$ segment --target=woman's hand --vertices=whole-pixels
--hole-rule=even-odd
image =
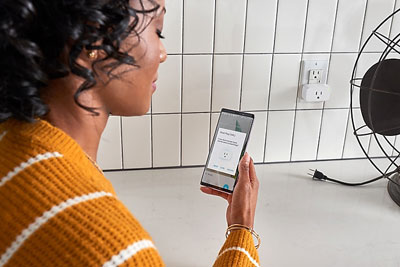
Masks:
[[[247,153],[247,151],[239,163],[239,176],[233,194],[228,194],[206,187],[201,187],[201,191],[208,194],[215,195],[225,198],[229,203],[226,214],[228,226],[235,224],[241,224],[253,228],[255,212],[257,202],[259,183],[255,170],[253,161]]]

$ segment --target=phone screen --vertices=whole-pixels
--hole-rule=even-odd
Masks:
[[[201,181],[201,185],[207,186],[225,192],[232,193],[235,185],[238,172],[238,164],[245,151],[254,119],[254,115],[247,113],[230,110],[226,109],[222,109],[220,115],[208,157]]]

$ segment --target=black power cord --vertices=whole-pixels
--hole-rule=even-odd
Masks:
[[[393,181],[389,176],[399,171],[397,169],[393,171],[369,180],[363,182],[353,183],[346,182],[334,179],[331,178],[325,175],[321,172],[317,170],[313,170],[311,169],[309,170],[313,172],[313,174],[307,173],[315,180],[324,181],[328,181],[348,186],[360,186],[368,184],[382,179],[385,178],[389,180],[398,186],[400,186],[397,182]]]

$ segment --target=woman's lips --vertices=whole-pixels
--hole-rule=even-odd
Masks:
[[[153,94],[155,92],[157,87],[156,82],[153,82],[152,84]]]

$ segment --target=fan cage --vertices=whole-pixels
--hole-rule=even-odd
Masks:
[[[390,29],[392,29],[392,25],[395,15],[399,13],[400,9],[398,9],[390,15],[377,26],[372,32],[366,40],[360,50],[353,68],[352,77],[350,82],[351,86],[350,91],[350,112],[353,131],[359,145],[366,157],[379,172],[384,177],[390,180],[390,176],[395,173],[399,173],[400,168],[398,163],[400,156],[400,151],[387,136],[373,132],[366,124],[360,126],[355,124],[355,112],[360,111],[360,108],[354,107],[354,103],[355,91],[360,90],[367,90],[370,92],[376,90],[370,87],[361,86],[362,77],[357,77],[358,66],[361,58],[365,53],[366,46],[375,38],[384,44],[385,48],[380,57],[378,63],[377,68],[373,77],[371,85],[375,82],[376,74],[380,69],[382,62],[388,58],[388,56],[394,53],[400,55],[400,33],[391,38],[381,33],[380,31],[382,27],[390,23]],[[374,138],[379,148],[383,154],[382,156],[373,157],[369,155],[369,149]],[[387,167],[379,167],[375,159],[381,159],[385,157],[388,161]],[[363,144],[361,138],[366,136],[370,136],[368,148]],[[386,145],[392,149],[392,153],[390,155],[384,147]],[[396,140],[400,143],[400,135],[396,135]],[[400,96],[400,93],[390,92],[391,94]],[[390,35],[391,30],[389,32]]]

